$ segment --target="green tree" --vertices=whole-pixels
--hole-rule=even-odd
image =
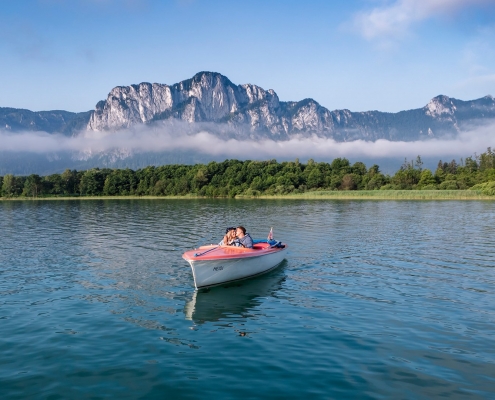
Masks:
[[[209,174],[207,168],[203,167],[196,172],[193,182],[194,187],[198,188],[199,189],[208,184],[209,178]]]
[[[167,185],[165,180],[158,180],[155,184],[152,193],[153,195],[157,195],[157,196],[161,195],[165,195],[167,191]]]
[[[355,190],[357,189],[356,176],[355,174],[347,174],[343,176],[340,188],[342,190]]]
[[[66,169],[61,175],[62,185],[61,183],[63,194],[68,195],[74,195],[80,192],[79,188],[80,180],[78,176],[78,172],[75,170]]]
[[[117,195],[130,195],[134,194],[137,187],[137,182],[135,174],[133,170],[127,169],[124,170],[120,169],[114,169],[106,177],[103,188],[103,194],[112,196]]]
[[[420,180],[419,178],[418,186],[419,188],[423,188],[427,187],[432,188],[436,185],[436,181],[435,178],[432,173],[429,169],[425,169],[421,171]]]
[[[94,168],[84,172],[81,178],[80,185],[80,192],[82,195],[93,196],[99,196],[103,194],[103,189],[106,178],[112,170],[101,170],[98,168]]]
[[[495,167],[495,153],[491,151],[491,147],[488,147],[486,152],[481,154],[478,158],[479,169],[480,171],[484,171],[488,169],[494,169]]]
[[[42,194],[42,181],[40,176],[36,174],[31,174],[25,180],[22,194],[27,197],[29,196],[33,197],[37,197]]]
[[[362,178],[361,185],[360,189],[373,190],[378,190],[383,186],[388,183],[387,177],[386,177],[381,173],[378,165],[374,164],[368,169],[366,173]]]
[[[391,179],[391,183],[395,188],[400,189],[404,189],[409,190],[415,188],[419,181],[421,172],[417,169],[414,168],[414,162],[409,162],[405,159],[404,163],[396,173]]]
[[[352,173],[356,174],[357,175],[362,176],[366,175],[367,171],[366,165],[364,163],[360,162],[357,162],[353,164],[351,168]]]
[[[330,166],[333,174],[342,174],[342,176],[346,174],[346,173],[350,173],[351,171],[349,160],[345,158],[337,158],[332,161],[332,162]]]
[[[4,176],[2,186],[2,192],[3,196],[8,197],[13,197],[18,195],[20,191],[19,185],[20,183],[18,178],[11,174],[8,174]]]
[[[265,188],[264,183],[261,177],[259,176],[255,176],[250,185],[250,188],[255,191],[263,191]]]
[[[308,188],[312,188],[313,189],[318,188],[322,186],[324,182],[324,177],[323,175],[318,168],[313,168],[315,169],[312,169],[307,178],[306,183]]]
[[[416,170],[417,168],[420,172],[422,171],[423,163],[422,159],[421,158],[419,154],[416,159],[415,164]]]
[[[141,195],[148,195],[153,194],[154,188],[157,181],[159,180],[157,170],[154,166],[150,166],[136,171],[136,179],[138,180],[138,184],[136,190],[136,194]]]
[[[64,194],[64,183],[62,178],[60,174],[51,174],[53,175],[45,176],[42,180],[43,192],[49,194],[55,195],[59,195]]]

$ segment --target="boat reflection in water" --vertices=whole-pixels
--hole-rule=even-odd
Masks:
[[[191,300],[186,303],[184,310],[186,319],[191,320],[197,324],[216,321],[234,316],[242,316],[261,304],[264,297],[269,297],[274,295],[282,286],[286,278],[283,268],[288,261],[283,261],[281,265],[274,271],[259,277],[207,289],[202,289],[194,291]]]

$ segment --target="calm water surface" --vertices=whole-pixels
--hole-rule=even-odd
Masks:
[[[397,398],[414,399],[438,397],[480,399],[495,397],[495,202],[292,201],[126,200],[112,201],[90,201],[0,202],[0,395],[1,399],[114,398],[130,399],[263,398]],[[287,259],[278,269],[264,276],[225,287],[195,292],[190,266],[180,257],[184,250],[221,240],[224,227],[243,223],[254,237],[265,237],[273,225],[276,239],[289,243]]]

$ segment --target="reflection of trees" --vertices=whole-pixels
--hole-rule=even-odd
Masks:
[[[246,316],[250,310],[260,305],[263,298],[273,296],[282,286],[285,279],[285,274],[278,268],[270,273],[259,277],[209,289],[203,289],[194,292],[191,300],[187,302],[184,308],[184,312],[187,319],[193,320],[196,324],[201,324],[207,322],[217,321],[233,315],[240,316]],[[285,260],[282,265],[286,264]]]

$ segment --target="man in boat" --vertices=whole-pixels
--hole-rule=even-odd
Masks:
[[[235,231],[237,238],[233,243],[233,245],[248,248],[253,248],[253,241],[249,233],[246,233],[246,229],[242,226],[238,226]]]
[[[219,246],[225,246],[232,245],[236,238],[236,228],[232,227],[228,227],[222,240],[219,244]]]

